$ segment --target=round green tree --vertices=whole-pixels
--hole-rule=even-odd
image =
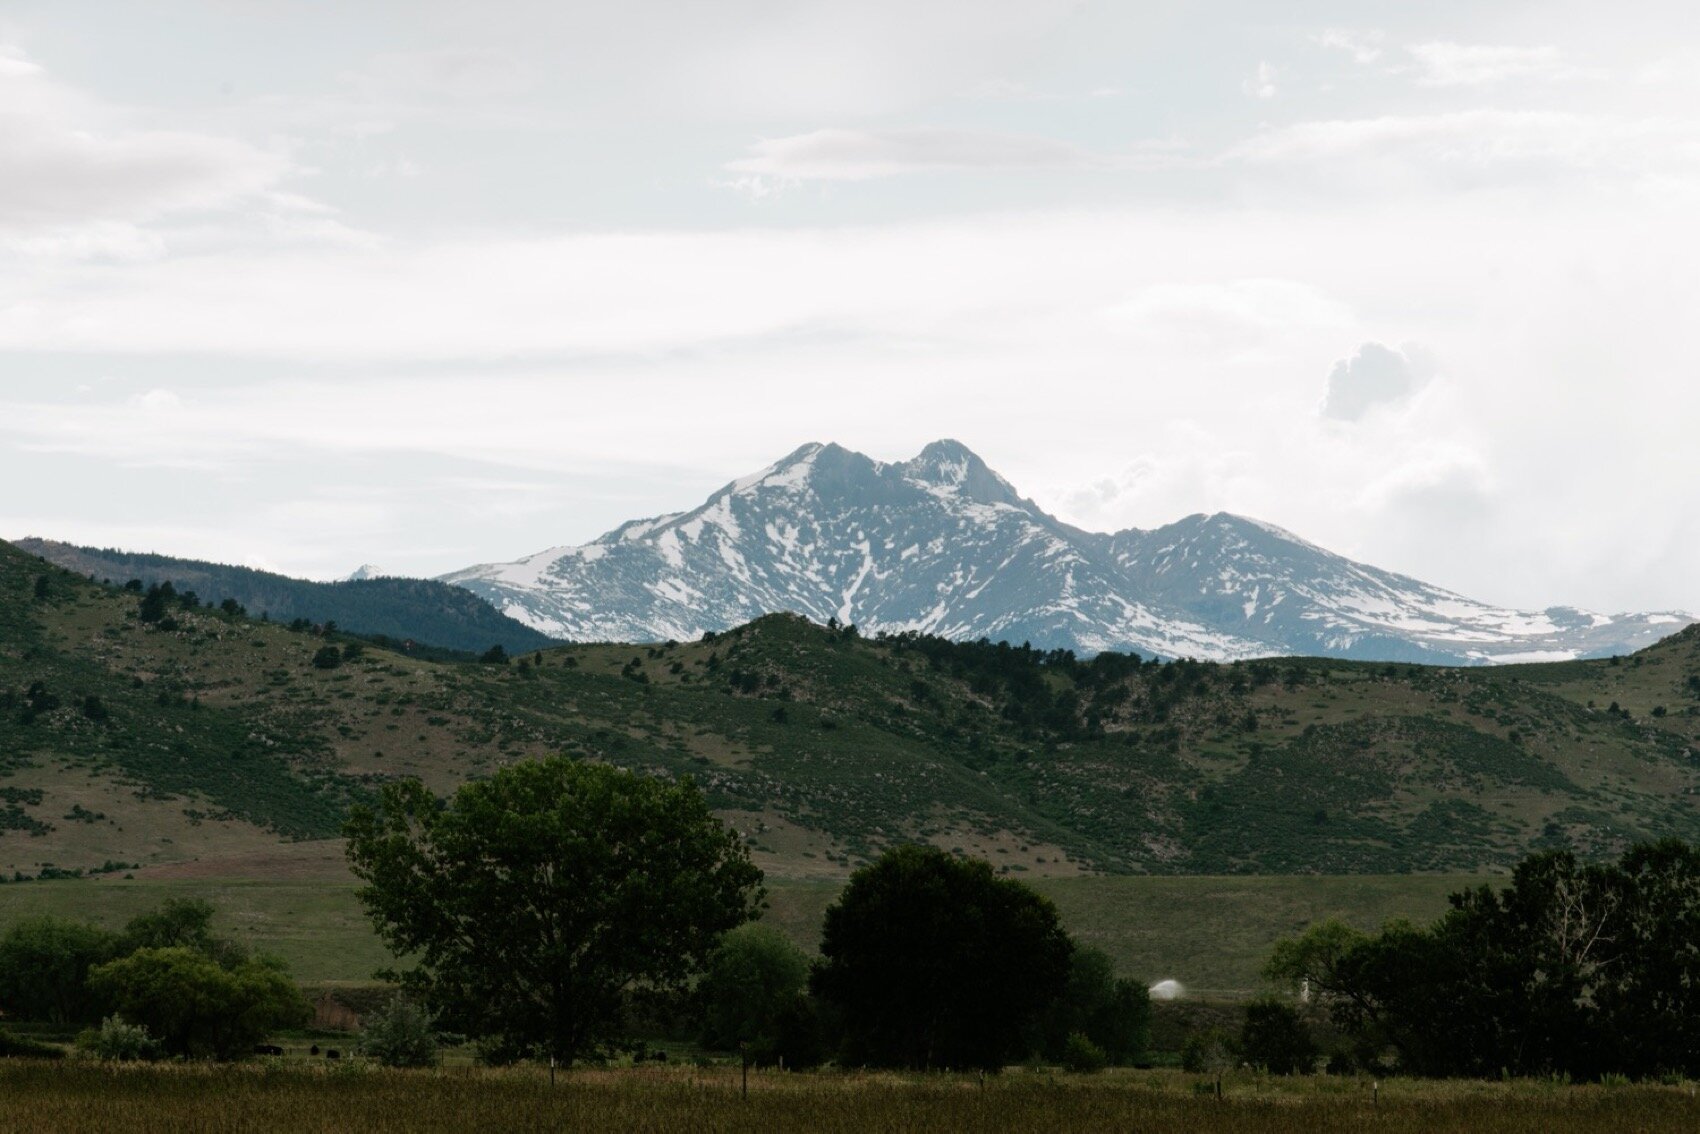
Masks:
[[[703,1043],[710,1048],[733,1049],[741,1043],[754,1046],[757,1062],[765,1062],[771,1051],[776,1058],[782,1020],[808,982],[808,960],[801,950],[780,931],[766,924],[748,923],[729,932],[710,957],[704,978],[698,990],[703,1013]]]
[[[1042,1013],[1064,991],[1073,947],[1051,902],[1017,882],[999,879],[985,862],[958,859],[935,848],[911,845],[895,848],[853,875],[841,897],[826,913],[821,951],[823,959],[813,978],[815,992],[834,1007],[842,1029],[844,1059],[852,1063],[919,1068],[997,1068],[1020,1056]]]
[[[346,828],[353,872],[366,883],[360,898],[390,949],[419,963],[406,979],[454,1029],[485,1040],[487,1050],[504,1057],[538,1056],[564,1063],[609,1052],[620,1045],[622,1011],[630,995],[678,992],[697,974],[723,934],[755,916],[763,898],[760,875],[741,839],[713,816],[696,787],[563,758],[513,764],[487,780],[464,785],[445,804],[415,781],[386,785],[378,809],[356,808]]]

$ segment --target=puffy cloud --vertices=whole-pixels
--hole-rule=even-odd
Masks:
[[[1433,364],[1424,351],[1412,345],[1396,350],[1375,342],[1364,342],[1352,358],[1339,360],[1329,374],[1327,392],[1320,411],[1324,416],[1345,421],[1358,421],[1376,407],[1403,401],[1418,389],[1433,375]]]

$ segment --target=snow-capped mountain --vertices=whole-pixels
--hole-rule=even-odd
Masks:
[[[367,563],[360,566],[342,580],[348,582],[364,581],[379,578],[388,577],[389,573],[375,565]]]
[[[986,638],[1082,651],[1132,650],[1156,656],[1230,659],[1283,653],[1464,664],[1569,658],[1635,650],[1695,620],[1677,613],[1601,616],[1564,607],[1533,613],[1494,608],[1393,573],[1352,562],[1272,526],[1228,514],[1196,515],[1151,531],[1088,533],[1048,516],[957,441],[938,441],[907,462],[883,463],[833,444],[808,444],[770,467],[724,486],[694,511],[631,522],[583,546],[552,548],[513,563],[480,565],[442,577],[482,595],[513,618],[562,639],[618,641],[684,640],[781,610],[858,625],[865,632],[915,630],[961,639]]]

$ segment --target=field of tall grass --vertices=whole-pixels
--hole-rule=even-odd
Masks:
[[[751,1072],[745,1097],[737,1067],[581,1070],[562,1074],[555,1083],[539,1068],[398,1072],[360,1066],[149,1066],[7,1061],[0,1068],[0,1128],[10,1131],[187,1131],[284,1129],[303,1131],[621,1130],[640,1131],[1039,1131],[1182,1130],[1198,1133],[1469,1130],[1474,1133],[1693,1130],[1700,1126],[1700,1105],[1692,1085],[1578,1086],[1538,1082],[1433,1082],[1229,1076],[1218,1100],[1212,1083],[1178,1072],[1112,1072],[1095,1076],[1016,1070],[981,1081],[977,1076]]]

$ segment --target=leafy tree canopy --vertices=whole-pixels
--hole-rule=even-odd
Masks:
[[[167,1053],[196,1058],[234,1059],[251,1052],[253,1045],[277,1029],[302,1026],[311,1018],[311,1009],[281,966],[267,960],[249,960],[228,970],[206,955],[186,947],[143,949],[90,970],[89,987],[108,1001],[125,1021],[145,1027]]]
[[[1144,1052],[1148,1036],[1150,1016],[1150,995],[1144,983],[1116,976],[1112,958],[1100,949],[1075,949],[1063,991],[1042,1016],[1039,1049],[1048,1059],[1067,1064],[1071,1036],[1078,1035],[1089,1041],[1110,1064],[1127,1065],[1136,1062]]]
[[[966,1067],[996,1069],[1020,1054],[1042,1011],[1064,990],[1073,947],[1052,904],[1018,882],[999,879],[985,862],[958,859],[936,848],[908,845],[892,849],[856,873],[825,917],[821,964],[813,976],[814,991],[835,1008],[841,1022],[847,1062],[919,1068]]]
[[[1517,866],[1509,887],[1497,892],[1485,886],[1452,895],[1452,910],[1428,929],[1397,923],[1372,936],[1328,923],[1276,948],[1268,970],[1273,978],[1310,989],[1354,1043],[1359,1061],[1372,1062],[1392,1056],[1404,1070],[1427,1075],[1567,1074],[1590,1078],[1609,1072],[1643,1076],[1674,1072],[1700,1074],[1700,858],[1700,851],[1677,840],[1633,847],[1616,865],[1585,865],[1566,851],[1532,855]]]
[[[567,1063],[618,1047],[624,998],[633,994],[677,992],[698,972],[723,934],[755,916],[762,900],[761,877],[739,836],[714,817],[694,784],[645,777],[611,767],[557,758],[511,765],[483,782],[467,783],[445,804],[416,781],[386,785],[378,809],[356,808],[347,826],[352,870],[367,884],[360,895],[380,934],[398,956],[416,957],[419,966],[406,978],[454,1028],[485,1039],[496,1056],[542,1055]]]
[[[118,941],[111,933],[88,924],[47,916],[18,921],[0,939],[0,1008],[7,1016],[66,1024],[92,1022],[100,1018],[100,1000],[87,989],[86,980],[89,970],[119,955]]]
[[[703,1039],[706,1046],[729,1050],[744,1042],[765,1050],[776,1043],[781,1019],[796,997],[805,990],[808,978],[808,959],[784,933],[764,923],[749,923],[729,932],[710,956],[699,993],[704,1019]],[[759,1061],[764,1051],[756,1052]]]

